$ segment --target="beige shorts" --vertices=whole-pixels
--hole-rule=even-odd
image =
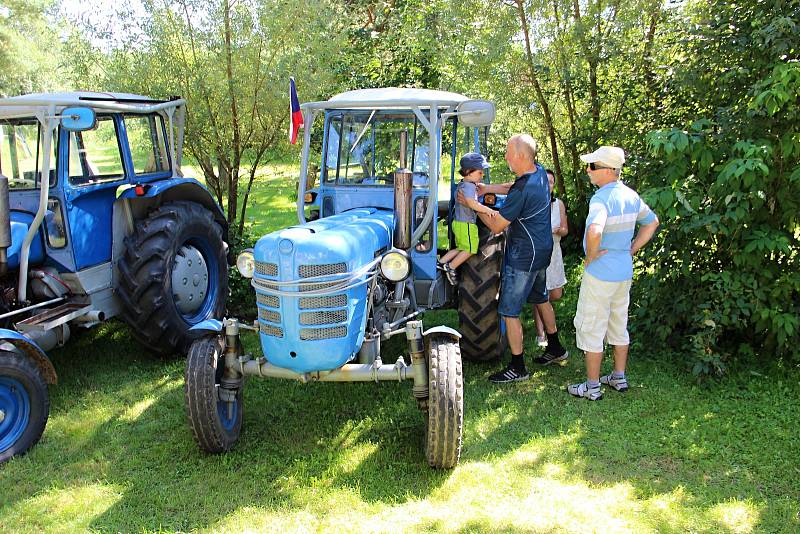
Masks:
[[[574,323],[576,330],[576,342],[579,349],[590,352],[602,352],[604,348],[604,338],[609,345],[628,345],[630,341],[627,326],[629,299],[629,292],[631,285],[631,280],[619,282],[606,282],[584,272],[581,283],[578,303]]]

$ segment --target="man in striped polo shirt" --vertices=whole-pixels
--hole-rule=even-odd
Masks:
[[[566,390],[573,396],[594,400],[602,398],[601,383],[621,393],[628,389],[625,373],[629,344],[627,325],[629,295],[633,274],[632,258],[652,237],[659,224],[658,218],[637,193],[619,180],[625,156],[621,147],[602,146],[593,153],[579,157],[588,164],[587,170],[591,183],[599,188],[591,199],[583,243],[585,253],[584,270],[574,323],[576,330],[577,347],[586,353],[587,382],[569,385]],[[614,347],[614,372],[601,377],[600,372],[605,340]],[[634,238],[634,233],[637,223],[641,225]]]

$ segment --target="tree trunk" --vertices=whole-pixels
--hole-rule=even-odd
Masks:
[[[233,160],[228,177],[229,181],[228,194],[228,211],[227,216],[229,224],[233,224],[236,219],[238,196],[238,177],[241,159],[241,144],[238,112],[234,84],[232,61],[231,30],[230,17],[230,2],[226,0],[224,4],[224,28],[226,75],[230,101],[233,138],[232,154]]]
[[[523,0],[515,0],[525,40],[526,48],[526,55],[532,83],[539,103],[542,108],[546,129],[550,144],[553,157],[554,170],[557,181],[561,181],[559,186],[563,191],[563,176],[560,163],[558,148],[553,122],[549,105],[544,95],[536,74],[530,40],[529,30]]]

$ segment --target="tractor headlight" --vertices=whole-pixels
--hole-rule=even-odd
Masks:
[[[246,249],[238,255],[236,262],[236,266],[239,273],[246,278],[251,278],[254,276],[255,268],[255,261],[252,249]]]
[[[395,249],[383,255],[380,264],[380,271],[383,277],[392,282],[398,282],[407,278],[411,272],[411,260],[407,253],[401,250]]]

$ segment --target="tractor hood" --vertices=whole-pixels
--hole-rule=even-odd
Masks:
[[[353,273],[373,262],[390,248],[394,220],[391,212],[374,208],[360,208],[305,224],[274,232],[261,238],[253,249],[257,268],[252,285],[256,288],[261,343],[265,357],[273,364],[299,372],[321,371],[339,368],[357,353],[363,341],[367,316],[366,303],[368,283],[366,273],[354,279],[349,288],[332,292],[325,288],[333,281],[341,280],[345,273]],[[276,285],[269,282],[306,281],[317,283],[301,285]]]

